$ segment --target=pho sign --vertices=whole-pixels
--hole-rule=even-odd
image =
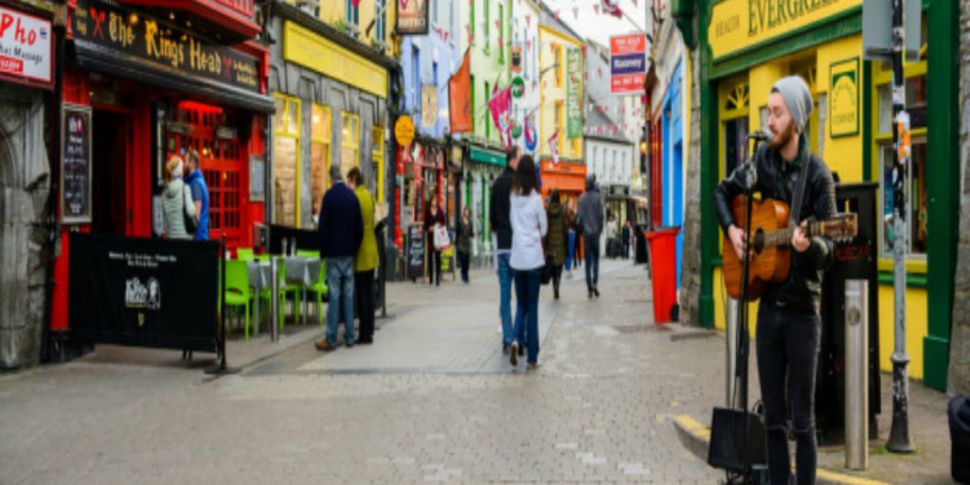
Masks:
[[[12,78],[13,82],[49,88],[52,87],[53,34],[50,21],[14,10],[0,5],[0,78]]]

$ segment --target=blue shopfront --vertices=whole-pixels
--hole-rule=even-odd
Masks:
[[[682,117],[682,62],[679,62],[670,79],[663,102],[662,118],[663,130],[663,212],[662,221],[664,226],[682,226],[684,218],[684,167],[683,162],[684,146],[684,133]],[[683,235],[682,231],[677,235],[676,248],[676,257],[677,287],[680,288],[682,265]]]

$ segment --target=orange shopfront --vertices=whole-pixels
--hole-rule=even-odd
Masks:
[[[563,197],[563,205],[576,204],[580,195],[585,192],[585,182],[587,170],[585,164],[562,161],[558,163],[548,160],[541,160],[542,193],[544,198],[554,189],[559,189]]]
[[[66,107],[89,116],[89,180],[79,190],[76,179],[65,181],[62,199],[73,197],[71,190],[88,191],[90,204],[61,204],[61,250],[55,262],[55,286],[51,325],[54,330],[67,328],[68,233],[72,231],[113,234],[131,237],[162,237],[161,197],[164,162],[172,155],[194,149],[201,154],[201,166],[209,192],[209,236],[211,240],[225,239],[228,248],[251,247],[257,243],[254,229],[265,220],[265,193],[267,114],[274,111],[273,99],[265,95],[269,61],[267,48],[246,38],[249,34],[228,30],[188,9],[162,11],[94,0],[72,0],[69,4],[69,56],[65,68],[63,98]],[[81,213],[69,213],[77,207],[82,207]],[[233,27],[252,25],[233,23]]]

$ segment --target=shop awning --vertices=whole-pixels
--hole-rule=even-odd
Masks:
[[[131,55],[81,39],[75,39],[74,43],[77,64],[82,68],[113,75],[196,96],[221,102],[229,105],[256,112],[271,113],[275,111],[274,98],[226,83],[221,83],[212,79],[187,73],[183,70],[167,68],[163,64],[149,61],[143,58]]]
[[[486,164],[497,165],[495,166],[505,167],[507,163],[504,153],[493,150],[491,150],[473,146],[468,149],[470,153],[469,157],[471,161]]]

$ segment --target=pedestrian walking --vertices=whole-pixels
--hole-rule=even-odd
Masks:
[[[603,230],[603,205],[595,175],[587,176],[586,191],[580,198],[576,224],[582,229],[584,248],[586,259],[586,267],[585,271],[588,294],[588,298],[599,297],[598,285],[599,267],[600,237]]]
[[[326,336],[325,340],[314,343],[319,351],[333,351],[337,346],[338,323],[342,314],[345,324],[344,342],[348,349],[355,344],[354,309],[354,258],[360,248],[363,238],[363,222],[360,203],[356,194],[344,181],[339,165],[333,165],[330,170],[331,187],[325,194],[322,202],[318,219],[318,228],[321,245],[321,257],[325,258],[329,296]]]
[[[628,219],[622,226],[621,235],[621,258],[625,259],[629,258],[629,251],[632,233],[632,227],[631,223]]]
[[[457,242],[456,246],[461,272],[461,278],[464,283],[469,283],[469,270],[471,250],[471,242],[475,235],[473,223],[471,217],[471,209],[466,206],[462,212],[462,216],[457,228]]]
[[[608,216],[608,221],[606,226],[607,246],[607,256],[611,259],[615,259],[619,251],[617,248],[619,239],[618,238],[618,224],[615,215],[611,213]]]
[[[360,323],[358,343],[368,345],[373,343],[375,305],[374,283],[375,271],[378,264],[378,254],[375,230],[375,200],[365,184],[360,168],[354,167],[347,173],[347,185],[354,191],[360,207],[362,222],[362,241],[357,251],[354,261],[354,293],[358,318]]]
[[[209,193],[200,164],[201,160],[198,151],[194,149],[188,149],[185,160],[185,181],[189,186],[191,191],[195,213],[195,219],[198,223],[193,239],[197,241],[205,241],[209,240]]]
[[[424,227],[427,239],[431,243],[426,245],[428,247],[430,268],[429,273],[429,283],[440,287],[441,271],[442,264],[441,257],[442,248],[437,247],[435,239],[435,233],[439,228],[446,227],[446,222],[444,214],[437,201],[431,200],[428,205],[431,208],[425,216]]]
[[[559,300],[559,290],[563,267],[566,259],[566,248],[568,237],[568,227],[565,210],[561,203],[561,195],[558,189],[553,189],[547,211],[548,230],[546,237],[546,243],[547,259],[551,258],[552,266],[552,281],[555,300]]]
[[[530,368],[536,366],[539,350],[538,321],[538,301],[545,258],[542,244],[548,230],[548,223],[545,210],[539,190],[534,161],[531,156],[525,155],[520,159],[515,173],[510,200],[510,218],[512,226],[512,249],[509,263],[514,272],[517,309],[515,317],[515,334],[518,340],[512,342],[509,353],[510,363],[517,366],[519,350],[523,344],[527,349],[527,361]]]
[[[491,230],[496,240],[496,271],[499,282],[500,298],[499,313],[502,325],[503,345],[503,352],[507,353],[514,338],[511,311],[511,291],[513,274],[509,264],[511,253],[513,230],[510,220],[510,197],[514,174],[517,169],[521,150],[516,146],[512,146],[506,153],[507,167],[492,184],[489,214]]]
[[[757,191],[765,198],[792,204],[791,266],[788,278],[782,283],[767,283],[758,308],[756,344],[757,363],[765,420],[768,469],[771,483],[790,483],[791,475],[789,447],[789,436],[796,442],[796,484],[813,484],[816,478],[817,447],[814,419],[815,381],[821,325],[819,312],[824,270],[831,260],[834,248],[831,240],[818,236],[810,237],[805,233],[808,219],[823,220],[835,215],[836,206],[833,177],[823,160],[809,151],[806,128],[814,103],[807,83],[799,75],[780,78],[772,87],[767,106],[770,141],[758,149],[753,158],[756,175],[754,185],[750,185],[748,166],[740,166],[716,188],[714,196],[715,210],[720,225],[731,241],[731,249],[742,261],[748,248],[743,232],[731,212],[736,196]]]
[[[182,177],[184,173],[184,161],[179,155],[173,155],[166,164],[164,176],[166,183],[162,198],[163,210],[163,226],[164,236],[169,239],[191,240],[193,235],[187,226],[187,222],[195,227],[197,224],[195,208],[190,189],[184,182]]]

